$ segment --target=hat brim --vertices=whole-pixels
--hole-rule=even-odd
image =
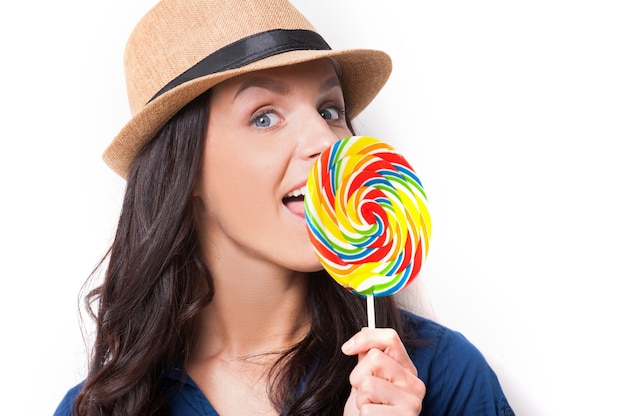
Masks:
[[[352,49],[350,50],[297,50],[274,55],[238,68],[194,79],[168,91],[144,106],[125,125],[104,152],[103,159],[108,166],[123,178],[127,179],[133,161],[138,153],[179,110],[203,93],[223,81],[242,74],[260,70],[291,65],[323,58],[333,58],[341,65],[341,80],[348,118],[354,118],[370,103],[387,81],[391,72],[392,66],[390,57],[382,51],[365,49]]]

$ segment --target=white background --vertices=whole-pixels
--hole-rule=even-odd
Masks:
[[[358,131],[393,143],[413,165],[428,191],[433,222],[432,251],[416,286],[423,302],[412,306],[469,337],[494,367],[517,415],[597,415],[623,412],[626,337],[624,333],[625,224],[626,52],[626,13],[621,1],[528,0],[524,1],[397,1],[349,0],[319,2],[294,1],[335,48],[370,47],[386,50],[394,59],[394,71],[385,89],[356,122]],[[115,225],[124,183],[101,163],[100,153],[128,118],[121,60],[123,46],[132,27],[155,0],[3,2],[0,12],[1,80],[0,183],[2,210],[0,217],[0,355],[4,384],[0,394],[3,415],[51,415],[66,390],[84,377],[85,356],[77,315],[79,288],[109,244]]]

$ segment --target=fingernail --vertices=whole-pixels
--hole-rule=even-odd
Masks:
[[[353,338],[351,338],[343,344],[341,348],[343,352],[349,352],[352,348],[354,346],[355,342]]]

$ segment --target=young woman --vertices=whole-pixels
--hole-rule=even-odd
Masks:
[[[365,301],[343,289],[323,271],[307,235],[301,191],[317,156],[336,141],[353,134],[350,121],[371,101],[390,76],[391,62],[384,52],[369,50],[333,51],[297,10],[285,0],[163,0],[140,21],[128,43],[125,62],[132,118],[104,152],[105,162],[128,182],[115,239],[106,259],[105,280],[86,297],[93,309],[97,332],[87,379],[69,391],[55,415],[370,415],[513,415],[497,379],[480,353],[462,335],[398,308],[392,297],[377,300],[377,329],[362,329],[367,325]]]

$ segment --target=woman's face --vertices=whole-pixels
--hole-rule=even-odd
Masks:
[[[210,255],[210,263],[217,258],[249,259],[286,269],[300,271],[313,271],[321,268],[308,237],[304,216],[303,192],[309,172],[320,153],[339,139],[352,135],[345,118],[343,94],[338,77],[330,60],[325,59],[288,67],[265,70],[243,75],[224,82],[213,88],[210,101],[209,122],[201,170],[194,192],[200,202],[199,221],[200,231]]]

